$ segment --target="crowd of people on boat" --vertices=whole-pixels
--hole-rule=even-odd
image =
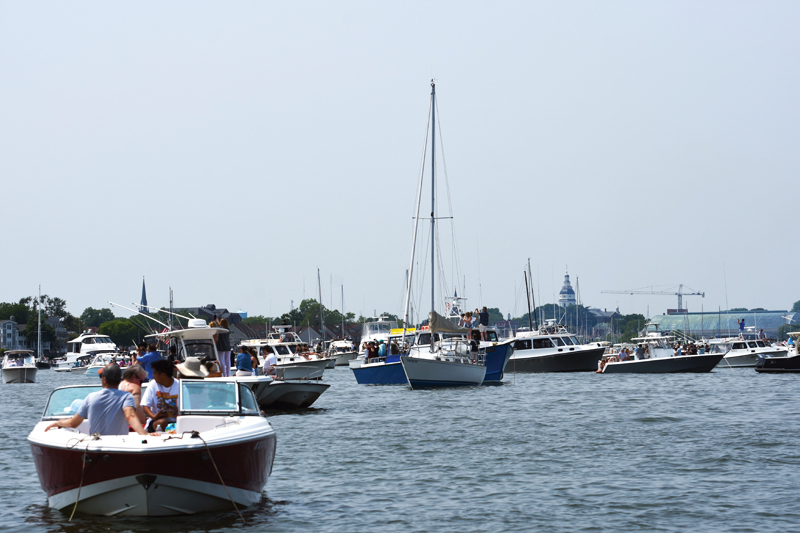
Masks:
[[[484,306],[480,311],[476,308],[474,312],[468,312],[460,314],[460,319],[458,323],[459,327],[471,329],[479,329],[483,342],[488,340],[486,332],[489,325],[489,315],[487,307]]]

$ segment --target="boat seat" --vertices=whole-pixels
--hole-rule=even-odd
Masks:
[[[185,432],[197,431],[201,432],[209,431],[228,422],[236,421],[233,418],[220,416],[204,416],[184,415],[177,418],[176,427],[176,433],[180,435]]]

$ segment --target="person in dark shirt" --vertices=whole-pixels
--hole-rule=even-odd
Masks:
[[[487,329],[489,324],[489,316],[488,312],[487,307],[484,306],[479,314],[479,329],[483,341],[487,341],[488,339]]]

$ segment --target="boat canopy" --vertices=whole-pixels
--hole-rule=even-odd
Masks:
[[[162,333],[147,335],[146,338],[156,338],[160,339],[169,338],[180,338],[184,340],[201,340],[213,338],[214,334],[230,332],[229,330],[224,328],[199,327],[197,328],[192,328],[175,330]]]
[[[429,319],[430,331],[436,333],[470,334],[470,329],[463,328],[435,312],[436,311],[429,312]]]

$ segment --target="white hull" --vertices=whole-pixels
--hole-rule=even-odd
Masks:
[[[278,377],[284,380],[313,379],[321,379],[328,362],[327,358],[319,360],[299,361],[283,364],[279,363],[276,367]]]
[[[348,366],[350,362],[358,356],[358,352],[352,351],[354,352],[342,353],[335,355],[335,366]]]
[[[755,367],[759,356],[768,357],[788,357],[788,351],[784,350],[756,349],[758,350],[751,350],[750,353],[743,350],[737,350],[728,352],[723,359],[718,365],[718,367],[724,368],[733,367],[731,368],[744,367]]]
[[[38,370],[35,366],[31,367],[26,366],[24,367],[14,367],[4,368],[2,371],[2,379],[3,383],[35,383]]]
[[[486,373],[486,367],[482,365],[469,364],[458,362],[432,359],[417,357],[402,356],[401,361],[408,381],[412,388],[439,387],[464,386],[476,386],[482,384]]]
[[[222,485],[169,476],[159,475],[156,482],[147,488],[133,476],[110,480],[82,487],[77,511],[86,514],[105,516],[153,516],[188,515],[200,512],[219,512],[231,510],[231,501]],[[49,497],[49,505],[64,512],[72,512],[79,489],[74,489]],[[249,506],[259,501],[262,494],[233,487],[228,487],[231,496],[238,506]]]

